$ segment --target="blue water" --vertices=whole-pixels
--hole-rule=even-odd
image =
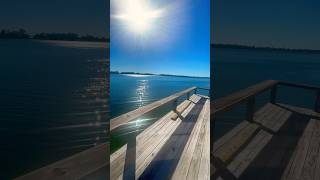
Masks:
[[[211,61],[213,68],[213,94],[214,98],[218,98],[247,87],[256,83],[269,79],[281,80],[320,86],[320,54],[283,51],[269,51],[253,49],[214,48],[212,52]],[[281,87],[278,92],[277,102],[310,108],[313,108],[315,99],[315,92],[308,90],[304,90],[292,88],[287,88]],[[217,118],[215,131],[219,137],[220,136],[232,127],[244,119],[244,105],[242,105],[228,113],[223,113]],[[267,92],[257,97],[257,108],[258,108],[269,100],[270,92]]]
[[[98,44],[82,42],[64,42],[56,41],[52,42],[25,40],[0,40],[0,155],[0,179],[10,179],[66,157],[106,141],[106,113],[107,108],[105,80],[106,70],[106,48]]]
[[[110,81],[110,111],[112,118],[122,114],[138,108],[151,103],[155,101],[171,95],[178,92],[194,86],[201,87],[210,88],[210,78],[194,78],[182,77],[160,76],[138,76],[114,74],[111,74]],[[123,129],[120,132],[112,134],[119,138],[124,138],[131,133],[139,130],[140,131],[144,129],[157,120],[163,115],[169,111],[172,105],[168,105],[163,107],[138,119],[134,123]],[[114,145],[117,140],[113,138],[111,141],[112,150],[115,145]],[[208,95],[208,91],[202,90],[198,92],[204,95]],[[179,102],[186,99],[186,97],[180,97]]]

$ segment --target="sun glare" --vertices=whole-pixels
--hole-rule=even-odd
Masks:
[[[154,9],[151,5],[147,0],[122,0],[119,11],[114,15],[112,16],[115,18],[122,21],[128,28],[131,31],[138,34],[142,34],[155,28],[158,19],[162,17],[164,13],[164,9]]]

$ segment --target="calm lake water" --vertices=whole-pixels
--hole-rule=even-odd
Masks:
[[[320,54],[282,51],[270,51],[250,49],[215,48],[212,53],[213,73],[214,74],[213,81],[214,98],[222,97],[236,91],[264,80],[270,79],[290,81],[298,83],[302,83],[320,86]],[[313,108],[315,99],[315,92],[308,90],[304,90],[292,88],[280,88],[278,92],[278,102],[291,104],[304,107]],[[235,125],[244,119],[244,107],[243,105],[230,112],[219,115],[216,122],[216,137],[220,136]],[[258,96],[257,105],[260,106],[269,100],[270,91]]]
[[[0,179],[10,179],[106,141],[106,125],[108,110],[108,103],[106,97],[105,77],[106,71],[106,48],[100,45],[89,43],[75,43],[20,40],[0,40],[0,154],[1,168]],[[218,98],[256,83],[268,79],[276,79],[316,85],[320,86],[320,54],[300,53],[281,51],[266,51],[247,49],[213,49],[212,58],[214,79],[213,84],[214,98]],[[111,74],[110,105],[111,116],[114,117],[155,101],[192,86],[209,87],[209,79],[201,78],[190,78],[155,76],[136,77]],[[114,134],[112,143],[117,142],[113,147],[119,146],[128,134],[136,130],[140,131],[152,123],[169,110],[169,105],[154,113],[148,114],[136,121],[131,126]],[[279,101],[311,108],[314,102],[314,95],[311,91],[290,89],[290,92],[283,88],[279,92]],[[244,115],[244,106],[240,107],[229,113],[220,114],[216,122],[216,133],[221,135],[242,120],[241,115]],[[269,96],[268,92],[258,97],[258,105],[266,102]]]
[[[184,90],[193,86],[204,87],[208,88],[210,84],[210,78],[196,78],[182,77],[160,76],[134,75],[111,74],[110,81],[110,112],[112,117],[115,117],[148,104],[166,97],[178,92]],[[172,106],[170,104],[155,111],[156,112],[149,113],[133,122],[128,125],[128,127],[124,128],[117,132],[112,134],[111,149],[113,150],[123,144],[124,140],[127,136],[130,136],[132,132],[139,131],[143,130],[155,121],[159,119],[163,115],[169,111]],[[203,91],[199,91],[200,94],[208,95],[208,91]],[[183,97],[178,100],[183,101],[187,97]]]
[[[106,70],[106,44],[79,42],[45,41],[19,40],[0,40],[0,137],[0,154],[1,168],[0,179],[10,179],[66,157],[106,141],[106,117],[107,108],[105,80]]]

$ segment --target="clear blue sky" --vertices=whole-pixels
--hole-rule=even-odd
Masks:
[[[29,32],[33,33],[42,32],[70,32],[82,34],[89,34],[99,36],[106,36],[108,28],[109,15],[108,0],[1,0],[0,11],[0,29],[5,28],[24,28]]]
[[[155,8],[165,8],[166,10],[159,23],[154,26],[155,27],[151,33],[138,35],[128,32],[128,28],[124,26],[116,19],[111,18],[111,25],[110,36],[111,40],[110,49],[110,54],[111,70],[124,71],[130,71],[146,73],[159,73],[183,75],[196,76],[205,76],[209,77],[210,71],[210,0],[201,0],[169,1],[159,0],[157,1],[151,1]],[[116,0],[111,0],[111,15],[120,13],[114,6]]]
[[[286,48],[320,49],[320,1],[314,0],[243,0],[239,1],[233,0],[213,0],[213,22],[214,34],[213,39],[214,43],[237,44],[261,46],[268,46]]]

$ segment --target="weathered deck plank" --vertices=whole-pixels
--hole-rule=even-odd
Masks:
[[[258,111],[255,115],[254,120],[257,124],[259,131],[242,147],[238,146],[236,151],[229,144],[233,144],[233,141],[239,143],[240,136],[243,131],[248,131],[247,127],[251,125],[251,123],[244,121],[230,131],[224,136],[215,142],[214,152],[219,149],[221,153],[214,153],[215,157],[225,161],[225,166],[236,178],[245,179],[251,178],[264,179],[274,177],[278,177],[284,180],[289,180],[293,179],[300,180],[316,180],[320,179],[320,119],[311,119],[317,117],[317,113],[309,109],[287,105],[267,104]],[[278,152],[277,147],[281,156],[287,156],[282,159],[277,159],[277,163],[272,163],[275,159],[273,154]],[[276,168],[277,173],[281,173],[272,177],[270,168]],[[280,145],[283,140],[291,141],[286,144]],[[218,179],[225,178],[218,173]],[[272,131],[264,131],[265,127]],[[269,146],[278,142],[277,146]],[[250,171],[246,172],[247,168],[252,168]],[[290,148],[293,153],[287,152]],[[294,134],[289,134],[292,129]],[[235,152],[235,155],[227,152]],[[263,174],[257,174],[258,170]],[[294,139],[301,137],[295,141]],[[264,151],[261,155],[262,149]],[[261,157],[256,159],[259,155]],[[275,156],[279,158],[280,156]]]
[[[16,178],[18,180],[43,179],[41,180],[53,179],[57,180],[74,179],[79,179],[89,175],[99,169],[103,168],[103,167],[107,168],[108,161],[106,156],[109,144],[103,144],[77,154],[65,159],[44,167],[20,177]]]
[[[111,163],[110,169],[111,169],[110,173],[110,177],[112,177],[112,179],[117,179],[121,177],[122,177],[125,161],[126,153],[127,149],[127,145],[124,145],[117,151],[110,156],[110,165]]]
[[[166,140],[172,131],[179,125],[180,121],[174,121],[169,118],[175,114],[173,112],[169,112],[163,117],[159,120],[153,124],[140,134],[137,137],[137,157],[138,161],[143,161],[140,159],[145,159],[148,154],[149,151],[145,152],[145,151],[144,147],[149,145],[155,142],[160,143],[161,143]],[[124,166],[120,166],[120,168],[116,165],[120,160],[124,165],[125,156],[125,152],[121,149],[123,149],[123,147],[111,155],[111,179],[116,179],[121,176],[122,176]],[[137,171],[136,175],[140,176],[141,172],[141,167],[140,163],[137,163]],[[190,98],[194,101],[198,99],[194,96]],[[121,156],[121,159],[116,159],[115,156]],[[142,155],[144,155],[144,158],[141,158]],[[163,131],[159,131],[159,130],[163,129]],[[184,101],[182,104],[185,103]],[[191,105],[190,108],[192,107]],[[159,144],[154,144],[157,145]]]
[[[255,117],[257,118],[253,121],[260,123],[261,125],[274,132],[278,132],[282,125],[285,123],[292,113],[291,112],[276,105],[269,103],[264,107],[268,107],[268,111],[264,116],[260,115]]]
[[[143,134],[138,135],[137,138],[137,144],[140,145],[145,144],[151,141],[152,139],[151,137],[156,134],[159,130],[163,128],[163,126],[167,124],[168,123],[174,123],[170,117],[172,117],[177,113],[170,111],[172,112],[168,113],[163,117],[159,120],[152,124],[151,126],[144,130]],[[187,101],[187,100],[181,103],[177,108],[181,109],[179,108],[188,104],[187,108],[188,107],[189,107],[191,101],[195,103],[199,101],[200,97],[196,96],[197,95],[193,95],[190,97],[190,101]],[[183,110],[182,112],[179,113],[183,113]],[[184,109],[185,110],[188,108]]]
[[[174,122],[172,127],[164,127],[161,131],[157,132],[158,134],[158,138],[153,139],[147,146],[141,148],[141,153],[138,158],[137,161],[137,177],[139,177],[155,157],[162,148],[163,145],[165,144],[181,123],[181,119],[179,117],[178,119],[174,121],[179,121],[175,123]],[[184,117],[184,119],[194,106],[195,105],[191,105],[182,113],[182,117]]]
[[[228,169],[238,178],[244,171],[258,154],[265,146],[270,140],[272,137],[272,135],[262,130],[253,138],[253,139],[239,154],[228,166]]]
[[[182,118],[190,117],[190,112],[195,110],[194,108],[201,98],[200,96],[196,95],[192,95],[189,100],[183,102],[176,108],[184,109],[183,111],[176,120],[172,120],[172,117],[177,113],[172,111],[168,113],[141,133],[136,137],[137,141],[136,152],[136,178],[140,177],[147,167],[151,164],[155,157],[167,142],[173,135],[182,122],[189,120],[185,119],[179,119]],[[123,147],[111,155],[111,179],[122,179],[124,169],[125,155],[125,147]],[[209,107],[207,107],[206,110],[207,115],[206,116],[208,122],[209,120]],[[210,159],[209,153],[207,161],[209,167]],[[211,150],[207,144],[207,154]],[[209,136],[209,131],[208,129],[204,132]],[[202,118],[198,119],[202,122],[203,117],[204,116],[200,115]],[[119,163],[120,160],[123,163]],[[209,143],[209,138],[208,136],[208,141]]]
[[[204,131],[205,136],[203,140],[204,141],[203,150],[201,156],[200,171],[199,169],[198,178],[196,179],[203,180],[209,180],[210,178],[210,107],[208,107],[207,111],[205,114],[204,120],[205,119],[206,119],[205,122],[205,133]],[[208,103],[208,106],[210,106],[210,103]],[[202,141],[202,139],[198,139],[201,141]]]
[[[247,169],[250,164],[254,159],[262,150],[268,143],[273,135],[268,132],[264,131],[265,128],[270,130],[274,133],[278,132],[279,130],[289,118],[291,112],[276,105],[269,103],[259,109],[254,115],[254,122],[243,121],[214,143],[213,151],[213,155],[224,163],[225,168],[237,178],[239,178],[243,172]]]
[[[149,143],[142,147],[137,149],[141,149],[141,151],[138,151],[137,166],[137,177],[138,177],[142,174],[145,169],[151,162],[156,155],[161,149],[162,147],[167,141],[181,123],[182,120],[179,118],[176,120],[172,120],[170,117],[174,116],[175,112],[171,112],[169,117],[167,118],[172,122],[172,126],[165,126],[161,129],[156,132],[155,131],[156,137],[152,139]],[[194,103],[196,103],[201,99],[195,95],[196,96],[192,99],[193,103],[187,107],[187,108],[181,115],[184,119],[187,115],[195,105]],[[150,136],[150,134],[146,134],[146,136]]]
[[[289,163],[282,177],[283,180],[296,179],[309,179],[314,180],[319,179],[319,169],[318,165],[320,156],[319,152],[320,148],[320,120],[311,119],[304,131],[303,135],[300,139],[298,144],[292,157],[291,158]]]
[[[160,152],[159,152],[145,171],[142,176],[143,179],[167,179],[171,177],[178,163],[183,151],[185,146],[196,123],[202,118],[203,110],[204,105],[206,100],[202,98],[189,113],[183,120],[179,126],[171,136],[170,138],[162,148]]]
[[[203,111],[197,121],[195,126],[185,147],[178,164],[173,175],[172,179],[202,179],[209,178],[210,158],[210,125],[209,112],[210,108],[209,105],[209,101],[207,101],[204,106]],[[202,166],[202,168],[199,167]]]
[[[285,108],[290,111],[304,115],[309,116],[313,118],[320,119],[320,113],[318,112],[314,112],[316,111],[307,108],[299,107],[286,104],[278,104],[282,107]]]
[[[258,129],[258,125],[250,123],[247,123],[245,127],[243,127],[240,131],[234,132],[229,133],[234,135],[232,136],[226,136],[230,138],[228,138],[222,137],[222,141],[224,141],[223,145],[219,148],[218,148],[214,151],[213,152],[214,156],[218,158],[225,163],[226,163],[231,160],[231,159],[234,155],[255,133]]]
[[[320,179],[320,112],[314,112],[318,111],[320,87],[270,80],[254,85],[225,97],[219,99],[213,102],[213,109],[212,114],[225,111],[241,103],[247,103],[247,122],[242,122],[214,143],[212,154],[214,160],[210,167],[215,171],[211,174],[213,178],[222,179],[250,179],[260,179],[292,179]],[[287,86],[297,88],[309,89],[316,92],[315,105],[313,110],[306,108],[297,107],[283,104],[277,104],[277,90],[279,86]],[[268,103],[257,112],[252,114],[254,102],[257,95],[267,90],[270,90],[270,103]],[[251,135],[243,135],[245,131],[249,131],[250,123],[258,125],[257,130]],[[309,124],[310,119],[313,119]]]

